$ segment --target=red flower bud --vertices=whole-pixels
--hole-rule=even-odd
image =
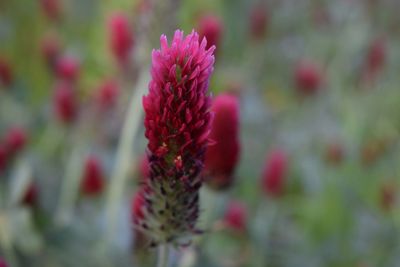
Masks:
[[[26,144],[27,140],[27,135],[24,129],[22,128],[16,127],[12,127],[14,128],[9,129],[5,137],[5,143],[10,154],[14,155],[23,149]]]
[[[236,96],[228,94],[221,94],[214,99],[211,109],[214,113],[214,118],[211,129],[210,138],[216,143],[207,148],[205,159],[205,172],[207,184],[216,189],[222,189],[228,187],[232,182],[235,167],[236,167],[239,157],[240,150],[239,141],[239,101]]]
[[[171,46],[169,46],[166,36],[161,36],[161,50],[153,50],[152,57],[151,80],[149,84],[149,94],[143,97],[143,103],[145,114],[145,135],[148,140],[148,156],[150,167],[150,176],[144,187],[146,202],[145,218],[135,225],[145,231],[157,242],[164,243],[173,242],[178,244],[180,238],[197,232],[195,225],[199,212],[199,190],[202,184],[201,173],[204,160],[204,154],[209,141],[210,126],[212,117],[210,110],[211,99],[207,94],[210,76],[213,70],[214,56],[213,57],[214,46],[207,50],[205,38],[200,43],[198,34],[194,32],[185,37],[182,31],[177,30],[174,35]]]
[[[6,87],[10,86],[13,81],[13,75],[11,67],[9,63],[6,59],[0,57],[0,85],[2,85]]]
[[[322,83],[322,75],[321,71],[318,66],[314,63],[310,61],[302,61],[296,66],[295,75],[295,80],[298,91],[300,93],[303,95],[311,95],[316,93],[320,87]]]
[[[267,11],[264,5],[260,4],[259,5],[255,5],[252,9],[250,15],[250,32],[252,37],[257,40],[262,39],[265,37],[267,29],[268,23],[268,16]]]
[[[54,100],[54,110],[59,120],[64,123],[68,124],[74,121],[76,117],[77,113],[77,100],[75,94],[74,89],[70,87],[70,85],[63,83],[61,83],[56,86]]]
[[[235,231],[240,232],[244,232],[246,229],[247,214],[247,210],[246,206],[242,203],[237,201],[231,201],[229,204],[224,216],[223,223],[224,221],[225,226]]]
[[[76,58],[69,56],[62,56],[64,57],[60,57],[57,61],[56,68],[56,73],[58,78],[64,81],[69,82],[74,82],[77,80],[80,73],[80,66],[78,61]]]
[[[112,52],[119,63],[123,65],[127,63],[129,59],[129,54],[131,50],[134,43],[132,29],[127,18],[122,14],[119,13],[112,15],[109,21],[110,47]]]
[[[35,206],[37,202],[38,192],[37,186],[35,184],[31,183],[28,187],[22,200],[22,202],[24,205],[31,206],[31,207]]]
[[[283,194],[286,177],[288,168],[287,157],[286,153],[282,150],[276,149],[271,151],[268,156],[266,162],[262,175],[262,185],[264,190],[269,196],[274,197],[279,197]]]
[[[204,36],[207,40],[207,44],[206,49],[208,49],[212,46],[218,47],[219,45],[223,29],[221,20],[216,16],[211,14],[207,14],[200,18],[198,26],[198,30],[200,38],[200,40],[204,38]]]
[[[82,193],[86,195],[92,195],[90,196],[96,195],[102,192],[104,187],[104,172],[101,163],[97,157],[93,156],[89,156],[86,160],[85,162],[81,188]]]

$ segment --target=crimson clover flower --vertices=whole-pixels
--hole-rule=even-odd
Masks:
[[[215,45],[206,50],[207,43],[206,39],[199,40],[199,35],[194,31],[185,37],[182,31],[176,30],[170,47],[165,34],[160,37],[161,49],[152,51],[151,80],[149,84],[149,94],[143,97],[143,103],[145,114],[145,135],[148,140],[148,158],[150,169],[149,178],[145,182],[143,189],[144,206],[141,210],[143,214],[135,219],[136,226],[149,234],[155,243],[170,243],[179,244],[182,239],[198,232],[195,226],[199,213],[199,190],[202,184],[201,173],[203,167],[205,151],[209,141],[210,128],[212,120],[212,114],[210,110],[211,98],[208,94],[208,89],[210,77],[213,70]]]

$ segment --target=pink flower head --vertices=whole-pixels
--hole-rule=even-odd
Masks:
[[[223,221],[226,227],[238,232],[243,232],[246,230],[247,210],[246,206],[242,203],[237,201],[231,201],[228,206],[224,216]]]
[[[104,172],[101,163],[97,157],[93,156],[89,156],[86,160],[85,162],[81,188],[82,193],[86,195],[96,195],[102,192],[104,187]]]
[[[77,80],[80,73],[80,64],[78,60],[74,57],[70,56],[62,56],[64,57],[60,57],[57,61],[56,68],[56,73],[58,78],[64,81],[69,82],[74,82]]]
[[[105,80],[101,85],[97,92],[96,98],[97,104],[100,109],[104,111],[111,109],[116,103],[119,93],[119,89],[118,85],[115,81],[111,80]]]
[[[221,40],[222,31],[223,29],[221,20],[216,16],[215,15],[207,14],[200,18],[198,26],[198,30],[200,37],[200,39],[206,38],[207,40],[207,44],[209,44],[205,47],[208,49],[213,45],[217,47],[219,46],[220,38]]]
[[[185,37],[182,31],[177,30],[170,46],[165,35],[161,35],[161,50],[153,50],[151,71],[152,79],[149,84],[149,94],[143,97],[143,103],[145,114],[145,135],[148,140],[148,156],[150,167],[150,176],[145,186],[146,198],[151,199],[150,205],[145,205],[155,224],[148,231],[153,234],[154,242],[174,242],[183,236],[195,232],[195,224],[199,213],[198,200],[198,192],[202,182],[200,175],[203,165],[205,151],[209,141],[210,128],[212,117],[210,110],[211,99],[207,94],[210,76],[213,70],[214,56],[213,57],[214,46],[206,49],[207,39],[200,41],[198,34],[194,31]],[[160,213],[152,213],[153,207],[162,207]],[[155,234],[155,228],[164,230],[159,231]]]
[[[266,162],[262,175],[262,185],[265,192],[272,197],[277,197],[281,196],[284,190],[284,186],[286,178],[288,166],[286,153],[282,150],[276,149],[271,151],[268,156]]]
[[[211,109],[214,113],[214,119],[212,124],[210,137],[215,143],[207,148],[205,159],[205,175],[207,180],[207,184],[216,189],[222,189],[228,187],[232,182],[234,170],[238,161],[240,152],[239,139],[239,101],[236,96],[229,94],[221,94],[214,99]]]
[[[110,43],[110,47],[112,52],[119,63],[123,64],[127,63],[130,52],[134,43],[132,29],[127,18],[122,14],[119,13],[112,15],[109,21]]]
[[[38,192],[37,186],[33,183],[31,183],[28,187],[26,191],[22,200],[22,204],[26,205],[27,206],[35,206],[37,202]]]
[[[41,43],[41,53],[47,65],[51,70],[55,70],[56,65],[59,57],[61,53],[61,47],[60,40],[54,35],[46,35],[43,39]]]
[[[48,19],[51,20],[58,20],[61,14],[61,5],[60,0],[40,0],[40,4],[43,12]]]
[[[76,117],[77,113],[78,105],[74,89],[68,84],[63,83],[59,83],[55,88],[54,103],[54,108],[56,115],[61,122],[68,124],[74,121]]]
[[[0,56],[0,85],[2,85],[6,87],[10,86],[13,81],[13,74],[10,63],[4,58],[1,58]]]
[[[322,74],[320,68],[314,63],[310,61],[302,60],[304,61],[299,62],[295,70],[295,80],[297,88],[300,93],[304,95],[312,95],[316,93],[320,87],[322,83]]]
[[[258,40],[264,38],[266,34],[268,23],[268,16],[267,11],[265,6],[261,4],[258,4],[253,7],[250,14],[250,29],[251,35],[254,39]]]
[[[11,155],[14,155],[23,149],[27,142],[27,136],[26,132],[23,128],[17,127],[12,127],[14,128],[10,128],[6,134],[5,138],[5,142],[8,150]]]

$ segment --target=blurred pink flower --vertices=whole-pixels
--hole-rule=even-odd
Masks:
[[[287,173],[288,165],[288,161],[286,153],[280,149],[274,149],[268,154],[262,174],[262,186],[267,195],[273,197],[279,197],[283,194],[286,177]]]
[[[97,195],[103,191],[104,185],[104,171],[101,163],[99,159],[92,155],[87,158],[85,162],[82,180],[81,186],[81,190],[84,195],[88,195],[92,196]]]
[[[246,229],[247,214],[247,210],[246,206],[242,203],[237,201],[231,201],[228,206],[223,219],[225,226],[235,231],[240,232],[244,232]]]
[[[119,95],[119,89],[118,85],[115,81],[111,80],[107,80],[102,83],[97,91],[96,97],[97,105],[102,111],[106,111],[109,110],[114,107],[115,104]]]
[[[8,130],[5,137],[5,142],[8,152],[10,155],[14,155],[20,151],[24,148],[27,142],[27,134],[25,130],[23,128],[19,127],[13,127],[9,129]]]
[[[307,60],[301,60],[297,65],[295,71],[295,81],[298,92],[304,95],[312,95],[316,93],[322,84],[322,74],[321,70],[317,64],[311,61]]]
[[[8,267],[8,265],[4,259],[2,258],[0,258],[0,267]]]
[[[75,94],[74,88],[71,87],[71,85],[64,83],[60,83],[56,85],[54,99],[54,110],[58,119],[62,122],[67,124],[72,123],[75,119],[77,115],[78,110],[78,105],[77,100]]]
[[[80,64],[78,60],[74,57],[70,56],[63,56],[59,58],[58,59],[56,65],[56,71],[57,77],[61,80],[68,82],[74,82],[78,79],[80,72]]]
[[[127,63],[129,59],[129,54],[131,50],[134,43],[133,32],[128,20],[124,15],[120,13],[115,13],[117,14],[112,15],[109,21],[110,46],[112,52],[115,57],[119,63],[123,65]]]
[[[223,29],[222,22],[218,17],[212,14],[206,14],[200,18],[198,25],[198,31],[200,38],[201,39],[206,38],[207,40],[207,44],[206,49],[210,49],[209,48],[214,45],[217,49],[219,46]]]
[[[373,39],[368,48],[366,57],[365,61],[365,65],[362,71],[362,75],[361,77],[362,81],[368,84],[375,81],[379,74],[383,69],[386,63],[387,51],[386,42],[383,37]]]
[[[253,7],[251,11],[249,21],[250,19],[250,32],[252,37],[257,40],[265,38],[266,32],[267,32],[268,22],[269,17],[268,16],[267,10],[264,4],[258,4],[254,6]]]
[[[235,168],[238,162],[240,150],[239,139],[239,99],[234,95],[224,93],[214,98],[211,109],[214,114],[214,118],[211,129],[210,138],[216,143],[209,146],[206,151],[204,173],[206,177],[207,184],[213,188],[218,189],[222,189],[228,187],[232,182]]]

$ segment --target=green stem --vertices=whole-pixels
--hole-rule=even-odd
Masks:
[[[158,249],[158,258],[157,267],[168,267],[169,249],[167,244],[162,244],[164,245],[160,245]]]
[[[107,240],[110,240],[115,232],[118,212],[123,195],[123,190],[127,180],[129,172],[129,169],[134,159],[132,151],[135,136],[138,131],[141,121],[143,109],[141,105],[142,97],[145,93],[147,88],[148,74],[141,74],[136,89],[133,94],[129,104],[129,108],[122,131],[117,151],[116,160],[111,178],[111,183],[107,197],[106,210],[107,225],[106,236]],[[147,72],[147,68],[144,68]]]

